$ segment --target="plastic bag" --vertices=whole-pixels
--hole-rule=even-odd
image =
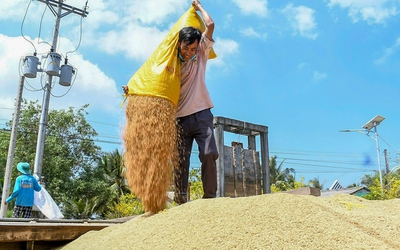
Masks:
[[[192,5],[180,18],[154,52],[131,78],[128,83],[129,92],[128,95],[136,94],[135,95],[155,96],[165,98],[173,102],[176,107],[179,99],[180,85],[180,65],[177,48],[178,48],[179,32],[183,27],[192,26],[204,32],[205,28],[203,21]],[[209,59],[215,58],[217,56],[212,48],[209,55]]]
[[[42,187],[40,192],[35,191],[34,194],[34,205],[49,219],[60,219],[64,218],[59,208],[50,195],[44,187]]]

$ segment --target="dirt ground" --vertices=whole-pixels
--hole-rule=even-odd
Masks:
[[[289,249],[400,249],[400,199],[381,201],[371,201],[348,195],[337,195],[325,198],[312,196],[279,193],[239,198],[223,198],[195,200],[183,205],[169,209],[152,216],[142,215],[124,223],[106,228],[100,231],[89,232],[62,248],[64,250],[78,250],[105,249],[109,250],[124,249],[149,249],[153,250],[182,249]]]

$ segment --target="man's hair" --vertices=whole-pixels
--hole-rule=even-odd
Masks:
[[[179,35],[179,42],[184,42],[188,45],[194,44],[193,43],[197,40],[199,43],[202,35],[201,32],[201,31],[193,27],[188,26],[190,27],[185,27],[180,30]]]

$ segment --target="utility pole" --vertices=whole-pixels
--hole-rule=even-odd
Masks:
[[[45,93],[44,98],[39,126],[38,138],[37,143],[34,170],[34,176],[39,180],[41,180],[42,170],[43,155],[45,138],[45,134],[47,125],[47,121],[49,105],[51,90],[52,79],[53,75],[48,74],[45,87],[44,88]],[[81,17],[86,17],[88,13],[85,9],[81,10],[71,6],[64,4],[62,0],[57,1],[53,0],[37,0],[44,3],[45,3],[56,17],[54,30],[53,33],[53,39],[52,43],[51,52],[54,52],[57,46],[59,31],[59,29],[61,18],[71,13],[77,14],[83,16]],[[57,11],[53,8],[56,6],[57,7]],[[67,12],[62,13],[63,9]],[[86,4],[87,7],[87,1]]]
[[[59,73],[59,60],[61,56],[54,52],[57,46],[60,22],[61,18],[71,13],[77,14],[83,17],[88,16],[87,7],[87,0],[83,10],[78,9],[69,5],[63,3],[63,0],[38,0],[38,1],[46,4],[47,6],[56,17],[55,25],[53,33],[53,39],[50,52],[48,56],[51,60],[48,68],[46,84],[44,88],[44,97],[41,116],[40,120],[34,168],[34,176],[41,181],[43,155],[45,136],[50,97],[51,91],[51,87],[53,76],[61,76],[63,70],[61,69],[61,75]],[[7,160],[6,171],[4,180],[0,213],[0,218],[5,218],[6,216],[8,206],[3,203],[9,195],[10,190],[10,186],[14,156],[16,140],[20,109],[22,96],[23,86],[25,80],[25,76],[31,78],[37,77],[36,76],[37,57],[31,57],[34,67],[34,73],[31,72],[21,77],[19,86],[14,115]],[[60,84],[65,85],[60,82]]]
[[[384,197],[383,183],[382,178],[382,172],[381,167],[380,152],[378,136],[377,127],[385,118],[379,115],[376,115],[376,116],[365,124],[364,123],[363,128],[365,130],[358,130],[360,129],[354,130],[348,130],[350,129],[345,130],[341,130],[338,132],[358,132],[366,134],[368,136],[374,140],[376,144],[377,153],[377,157],[379,173],[381,187],[382,193],[382,197]],[[374,129],[373,131],[375,135],[375,138],[369,135],[370,131],[371,133],[373,128]]]
[[[19,84],[17,97],[14,112],[13,122],[12,126],[9,146],[6,167],[6,171],[3,185],[2,198],[0,213],[0,218],[5,218],[7,211],[7,205],[4,204],[5,200],[9,197],[11,178],[12,172],[12,168],[14,160],[15,147],[16,143],[17,134],[19,118],[21,102],[22,98],[23,89],[25,77],[21,75]]]
[[[386,169],[386,173],[387,175],[390,171],[389,166],[389,160],[388,153],[387,149],[384,149],[385,163]]]

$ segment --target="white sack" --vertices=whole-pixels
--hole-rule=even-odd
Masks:
[[[42,187],[40,192],[35,191],[34,194],[34,203],[37,208],[49,219],[60,219],[64,218],[59,208],[50,195],[44,187]]]

